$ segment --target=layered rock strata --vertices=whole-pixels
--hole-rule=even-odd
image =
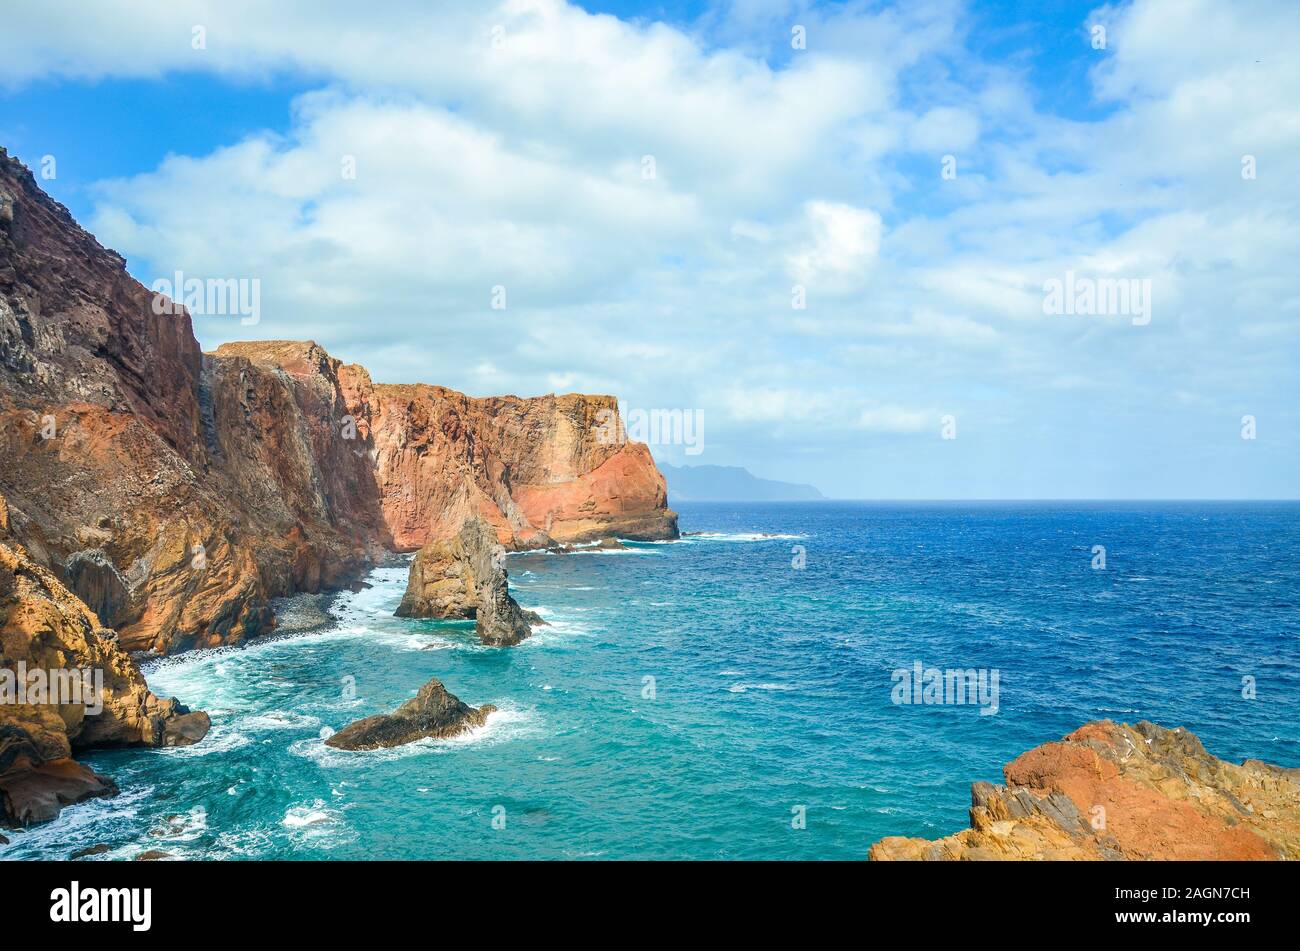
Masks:
[[[39,187],[29,171],[0,148],[0,629],[3,671],[102,669],[102,705],[12,703],[0,706],[0,822],[21,824],[51,818],[63,804],[115,792],[112,783],[71,759],[77,749],[106,745],[163,745],[195,742],[208,730],[207,716],[151,694],[128,651],[167,652],[238,643],[275,627],[271,598],[352,585],[378,558],[453,537],[470,518],[486,520],[493,543],[515,548],[540,547],[618,534],[639,538],[676,537],[663,480],[644,446],[604,438],[617,407],[613,397],[577,395],[475,399],[438,386],[376,386],[362,367],[342,364],[309,340],[229,344],[202,354],[186,310],[152,293],[127,273],[123,257],[103,247]],[[486,572],[477,593],[474,617],[488,643],[513,643],[527,634],[530,619],[509,596],[504,577]]]
[[[1004,768],[1005,785],[973,784],[970,828],[935,841],[890,836],[872,845],[868,856],[874,860],[1223,860],[1300,858],[1300,769],[1279,767],[1255,760],[1233,765],[1209,754],[1195,736],[1183,729],[1166,729],[1145,721],[1132,726],[1097,720],[1061,739],[1026,752]]]
[[[345,750],[368,750],[393,747],[426,738],[449,738],[485,724],[489,714],[496,710],[489,704],[475,710],[447,691],[441,682],[435,678],[427,682],[412,699],[403,703],[391,714],[381,714],[356,721],[326,739],[326,745]]]
[[[531,548],[614,535],[650,539],[676,537],[676,518],[666,507],[666,487],[645,446],[605,437],[620,432],[613,396],[473,397],[437,386],[374,384],[363,367],[342,364],[312,342],[273,341],[227,344],[202,354],[184,308],[172,309],[126,273],[124,260],[79,227],[65,208],[43,193],[27,169],[0,149],[0,489],[9,499],[14,532],[34,561],[54,572],[111,627],[125,648],[161,653],[240,642],[274,627],[270,598],[346,586],[388,551],[415,551],[430,541],[449,538],[470,518],[484,518],[508,548]]]
[[[492,528],[482,518],[472,518],[451,539],[429,542],[415,556],[409,573],[407,590],[396,612],[397,616],[446,619],[475,619],[477,633],[482,643],[493,646],[512,646],[529,636],[533,625],[543,623],[535,613],[523,611],[509,593],[504,549]]]
[[[23,825],[51,820],[63,805],[117,792],[112,781],[73,761],[73,751],[94,747],[188,745],[204,737],[210,724],[206,713],[190,711],[174,699],[159,699],[149,690],[137,666],[89,608],[64,587],[51,571],[34,562],[25,550],[8,536],[7,505],[0,495],[0,825]]]

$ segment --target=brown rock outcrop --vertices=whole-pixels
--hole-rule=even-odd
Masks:
[[[11,530],[35,562],[54,571],[119,633],[124,648],[160,652],[236,643],[274,627],[269,598],[347,586],[388,550],[414,551],[430,540],[449,538],[471,517],[484,517],[507,547],[525,548],[613,535],[647,539],[676,536],[663,480],[644,446],[602,440],[615,399],[579,395],[475,399],[438,386],[376,386],[362,367],[342,364],[312,342],[227,343],[211,354],[201,354],[187,313],[155,313],[154,295],[126,273],[123,259],[78,227],[67,210],[42,192],[27,169],[0,149],[0,490],[9,498]]]
[[[1144,721],[1132,726],[1097,720],[1062,738],[1024,753],[1004,768],[1005,785],[973,784],[969,829],[935,841],[897,837],[881,839],[868,853],[872,860],[993,860],[1300,859],[1300,771],[1249,760],[1239,766],[1212,757],[1196,737],[1182,728],[1171,730]]]
[[[469,517],[482,517],[493,526],[501,543],[512,549],[537,548],[556,542],[584,541],[614,534],[645,541],[677,537],[676,515],[667,509],[665,482],[644,444],[604,441],[602,434],[615,428],[605,420],[618,415],[615,397],[572,394],[522,399],[513,396],[476,399],[442,387],[423,385],[371,385],[363,370],[353,368],[353,412],[373,437],[375,467],[386,525],[398,550],[415,550],[430,540],[453,536]]]
[[[435,678],[427,682],[412,699],[399,706],[393,714],[381,714],[356,721],[326,739],[326,745],[344,750],[368,750],[393,747],[425,738],[449,738],[483,725],[496,707],[486,705],[477,709],[470,707],[448,692],[440,681]]]
[[[62,805],[117,791],[110,781],[71,760],[74,750],[100,746],[185,746],[204,737],[210,725],[206,713],[190,711],[175,700],[162,700],[150,692],[136,664],[116,642],[116,635],[99,624],[97,617],[48,570],[33,562],[22,547],[0,536],[0,824],[19,825],[51,819]],[[76,675],[79,683],[75,696],[68,693],[66,677],[60,694],[19,692],[20,678],[29,683],[37,671],[47,682],[55,672]]]
[[[524,612],[509,593],[504,549],[491,526],[480,518],[472,518],[452,538],[428,543],[416,555],[411,565],[407,589],[395,615],[404,617],[476,619],[476,632],[484,644],[495,646],[512,646],[530,635],[532,625],[542,621],[535,614]]]
[[[112,780],[93,771],[69,757],[50,759],[33,759],[27,752],[31,745],[29,737],[21,733],[13,734],[14,725],[0,722],[0,825],[25,826],[47,822],[56,817],[63,807],[91,799],[114,796],[119,791]]]

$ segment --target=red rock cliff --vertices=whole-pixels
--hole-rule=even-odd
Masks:
[[[201,354],[186,314],[154,314],[153,295],[126,273],[123,260],[76,225],[67,210],[44,194],[25,168],[0,150],[0,489],[8,498],[13,533],[36,563],[51,570],[118,632],[124,648],[161,652],[238,642],[274,627],[269,598],[346,584],[386,551],[418,549],[425,542],[454,535],[472,514],[486,518],[502,543],[513,549],[615,534],[651,540],[676,536],[675,516],[667,510],[664,481],[644,445],[603,443],[598,437],[601,411],[616,409],[614,397],[577,395],[475,399],[438,386],[376,386],[362,367],[342,364],[312,342],[227,343],[211,354]]]

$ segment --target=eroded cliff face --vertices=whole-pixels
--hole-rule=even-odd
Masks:
[[[452,537],[469,520],[478,516],[493,526],[502,545],[515,550],[617,535],[645,541],[677,537],[676,516],[666,508],[666,484],[645,445],[601,440],[618,411],[615,397],[572,394],[524,399],[513,397],[473,398],[445,388],[425,385],[372,385],[359,367],[349,373],[352,410],[371,436],[385,523],[398,550],[415,550],[432,539]]]
[[[1055,743],[1047,743],[1023,754],[1004,768],[1005,785],[973,784],[969,829],[935,841],[894,837],[882,839],[870,848],[872,860],[1216,860],[1300,858],[1300,771],[1249,760],[1239,766],[1212,757],[1192,733],[1141,722],[1133,726],[1100,721],[1089,723]]]
[[[52,819],[62,805],[116,792],[112,782],[72,760],[74,750],[107,746],[186,746],[204,737],[210,724],[206,713],[189,711],[176,700],[159,698],[150,692],[138,667],[93,613],[8,535],[7,505],[0,495],[0,824],[20,825]],[[73,691],[65,684],[57,689],[48,680],[57,671],[79,676],[83,671],[89,674]],[[39,694],[18,686],[37,670],[43,675]]]
[[[26,169],[0,150],[0,491],[8,497],[13,533],[35,563],[49,569],[118,632],[123,648],[161,653],[240,642],[274,627],[270,598],[346,585],[391,550],[414,551],[429,541],[453,536],[471,516],[486,519],[507,547],[524,548],[618,534],[639,538],[676,537],[676,517],[666,509],[666,488],[645,446],[600,441],[600,411],[616,409],[613,397],[472,398],[437,386],[376,386],[362,367],[341,364],[314,343],[275,341],[223,345],[213,354],[201,354],[185,312],[155,314],[152,294],[126,273],[123,260],[76,225],[67,210],[44,194]]]

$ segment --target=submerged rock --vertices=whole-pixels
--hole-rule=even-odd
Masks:
[[[108,853],[112,849],[108,844],[101,843],[93,846],[82,848],[72,853],[69,858],[73,860],[95,856]]]
[[[1170,730],[1145,721],[1132,726],[1096,720],[1061,739],[1026,752],[1004,768],[1005,785],[973,784],[970,828],[935,841],[890,836],[872,845],[868,856],[874,860],[1223,860],[1300,858],[1300,770],[1249,760],[1238,766],[1212,757],[1194,735],[1181,728]]]
[[[496,708],[488,704],[476,710],[448,692],[440,681],[435,678],[426,683],[412,699],[405,702],[391,714],[381,714],[356,721],[325,739],[326,745],[344,750],[368,750],[398,746],[425,738],[449,738],[483,725]]]
[[[534,613],[524,612],[509,593],[504,550],[491,526],[481,519],[471,519],[452,539],[430,542],[419,551],[412,562],[406,592],[395,614],[402,617],[476,620],[476,631],[482,643],[494,646],[515,645],[531,634],[531,627],[541,621]]]

